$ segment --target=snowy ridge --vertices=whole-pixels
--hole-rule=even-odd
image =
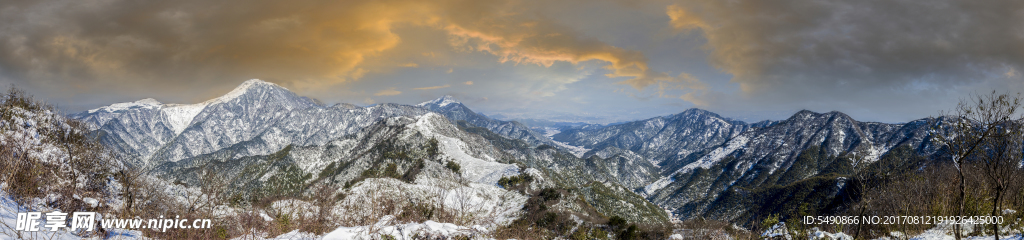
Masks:
[[[126,109],[120,104],[117,112],[101,111],[85,112],[69,115],[74,118],[87,122],[92,130],[99,130],[108,133],[101,137],[100,141],[136,158],[137,164],[153,166],[161,162],[178,160],[212,152],[240,142],[254,140],[254,136],[263,138],[256,140],[273,149],[259,147],[246,149],[242,154],[248,155],[272,152],[297,140],[303,145],[324,142],[332,136],[310,136],[320,133],[322,129],[339,130],[330,125],[336,125],[326,119],[337,119],[338,108],[330,113],[319,113],[315,111],[324,109],[308,98],[300,97],[280,86],[252,78],[224,95],[197,104],[159,104],[154,101],[141,101],[149,107],[143,108],[136,104]],[[301,125],[291,124],[288,129],[274,128],[273,123],[300,121],[308,123],[315,122],[315,127],[305,128]],[[293,110],[308,110],[303,112],[299,120],[291,120],[288,115]],[[276,131],[265,134],[267,130]]]
[[[273,83],[267,82],[257,79],[251,79],[244,82],[240,85],[231,91],[226,94],[221,96],[204,102],[199,104],[210,105],[218,103],[227,102],[236,99],[241,96],[247,92],[251,89],[256,88],[261,86],[272,87],[277,87],[286,90],[288,89]]]
[[[452,96],[450,95],[445,95],[443,97],[418,104],[416,106],[424,107],[430,105],[436,105],[439,107],[444,107],[450,104],[454,104],[461,103]]]
[[[488,160],[484,160],[467,154],[465,150],[467,148],[466,143],[457,138],[450,137],[433,131],[438,127],[434,124],[438,121],[447,121],[444,117],[434,113],[427,113],[419,118],[411,127],[426,136],[437,139],[444,154],[455,160],[458,164],[462,166],[462,176],[472,181],[480,183],[495,185],[500,178],[506,176],[518,175],[519,171],[518,166],[511,164],[504,164],[496,162],[492,159]]]
[[[439,113],[448,119],[454,124],[459,124],[460,121],[464,121],[472,126],[484,128],[505,138],[522,140],[532,146],[536,146],[544,144],[561,148],[561,146],[553,142],[551,139],[521,123],[513,121],[504,121],[493,119],[482,114],[476,113],[467,107],[450,95],[446,95],[437,99],[421,103],[415,106]]]
[[[705,110],[693,108],[677,114],[658,117],[615,125],[600,127],[591,127],[567,129],[551,136],[553,140],[564,142],[570,145],[598,150],[608,147],[614,147],[632,151],[657,164],[667,161],[679,160],[685,158],[687,154],[719,145],[749,129],[750,125],[740,121],[734,121]]]
[[[678,156],[663,163],[663,177],[645,187],[643,191],[650,201],[672,210],[674,215],[686,218],[699,216],[726,219],[740,218],[745,210],[757,209],[755,206],[733,203],[737,196],[725,194],[735,183],[744,183],[744,187],[754,189],[772,184],[784,185],[831,171],[821,166],[809,166],[797,162],[799,156],[811,148],[819,148],[822,154],[833,157],[845,154],[858,160],[864,160],[858,164],[869,164],[899,145],[908,145],[920,154],[929,155],[938,151],[938,146],[929,140],[929,131],[931,123],[942,122],[941,118],[927,118],[905,124],[892,124],[868,122],[859,122],[840,112],[817,113],[804,110],[783,121],[761,127],[750,128],[721,144],[691,151],[675,148],[671,155]],[[763,182],[759,180],[780,172],[786,173],[792,169],[804,172],[791,178],[770,179]],[[697,168],[716,171],[709,176],[699,175]],[[838,187],[845,186],[842,179],[832,179]],[[686,208],[702,202],[711,202],[694,208]],[[677,176],[684,179],[672,182],[670,178]]]
[[[181,133],[193,121],[194,117],[204,110],[207,106],[215,104],[227,102],[236,99],[252,89],[261,86],[276,87],[286,89],[278,85],[257,79],[251,79],[246,81],[226,94],[219,97],[208,100],[201,103],[191,104],[164,104],[161,110],[168,118],[170,126],[176,135]]]
[[[94,113],[100,111],[111,112],[115,112],[129,109],[138,108],[153,109],[158,108],[162,105],[160,102],[152,98],[146,98],[138,101],[121,103],[117,103],[107,106],[94,109],[88,110],[89,113]]]
[[[152,98],[148,98],[132,102],[118,103],[86,111],[91,114],[96,113],[101,111],[110,113],[132,109],[159,109],[167,118],[168,124],[175,134],[179,134],[187,128],[194,118],[197,115],[210,105],[227,102],[236,99],[252,89],[262,86],[284,88],[278,85],[257,79],[251,79],[246,81],[226,94],[200,103],[192,104],[164,104]]]

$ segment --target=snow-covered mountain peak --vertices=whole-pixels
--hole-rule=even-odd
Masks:
[[[107,106],[94,109],[87,111],[90,113],[94,113],[98,111],[114,112],[122,110],[132,109],[137,108],[145,108],[150,109],[157,108],[162,105],[160,102],[152,98],[146,98],[138,101],[121,103],[117,103]]]
[[[281,89],[285,91],[289,91],[288,89],[273,83],[268,82],[257,79],[251,79],[244,82],[231,91],[226,94],[216,98],[207,101],[201,104],[212,104],[216,103],[227,102],[237,98],[250,91],[251,90],[262,88],[277,88]]]
[[[816,117],[822,114],[808,110],[805,109],[798,112],[791,116],[789,119],[796,120],[804,120]]]
[[[454,97],[450,95],[445,95],[443,97],[429,101],[424,102],[417,105],[418,106],[424,107],[432,105],[434,105],[437,107],[444,107],[450,104],[462,104]]]
[[[708,115],[712,114],[717,116],[718,115],[714,113],[709,111],[697,108],[690,108],[680,113],[680,114],[699,115],[703,114]]]

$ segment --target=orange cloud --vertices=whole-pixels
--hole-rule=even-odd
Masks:
[[[376,96],[391,96],[398,95],[402,93],[401,91],[397,91],[393,86],[392,88],[386,89],[378,92],[373,95]]]
[[[639,90],[658,82],[679,82],[675,79],[662,72],[654,71],[648,67],[647,59],[640,52],[624,50],[592,39],[585,39],[571,34],[561,34],[562,29],[557,26],[549,25],[538,22],[531,22],[530,24],[510,25],[504,25],[500,28],[467,26],[455,24],[449,25],[444,28],[453,37],[451,43],[454,46],[493,54],[500,57],[500,62],[513,62],[517,64],[534,64],[549,67],[556,62],[568,62],[574,64],[589,61],[599,61],[609,63],[604,68],[611,72],[605,75],[612,78],[623,77],[630,78],[619,83],[627,84]]]
[[[698,29],[709,30],[711,27],[701,19],[684,8],[677,5],[671,5],[667,7],[667,14],[670,18],[670,23],[674,28],[683,30],[694,29]]]
[[[450,85],[446,84],[447,85],[437,86],[426,87],[416,88],[412,88],[415,90],[430,90],[446,88],[450,87]]]

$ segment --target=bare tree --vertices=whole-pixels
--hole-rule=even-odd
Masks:
[[[335,227],[332,221],[336,220],[333,212],[339,196],[334,185],[325,181],[313,185],[308,192],[308,199],[316,206],[315,219],[312,220],[312,224],[304,224],[303,228],[308,232],[319,234],[326,232]]]
[[[1007,94],[998,94],[994,91],[988,95],[973,95],[969,98],[960,102],[952,114],[953,119],[949,125],[947,134],[934,134],[938,139],[947,146],[959,176],[959,194],[957,214],[961,217],[964,213],[966,196],[966,181],[964,175],[965,165],[970,160],[976,160],[984,165],[983,169],[994,187],[993,209],[992,215],[997,216],[1000,203],[1009,175],[1006,171],[1015,171],[1018,165],[1010,165],[1014,163],[1019,164],[1021,153],[1022,124],[1024,119],[1017,111],[1021,106],[1021,97],[1019,93],[1015,96]],[[963,237],[959,225],[954,225],[954,235],[958,240]],[[992,225],[998,239],[998,224]]]

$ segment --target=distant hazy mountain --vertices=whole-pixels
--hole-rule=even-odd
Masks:
[[[656,164],[672,159],[684,158],[692,153],[720,144],[752,127],[742,121],[734,121],[720,116],[714,113],[698,109],[690,109],[677,114],[608,126],[591,126],[563,131],[553,136],[554,140],[599,151],[608,147],[613,147],[633,152]]]

